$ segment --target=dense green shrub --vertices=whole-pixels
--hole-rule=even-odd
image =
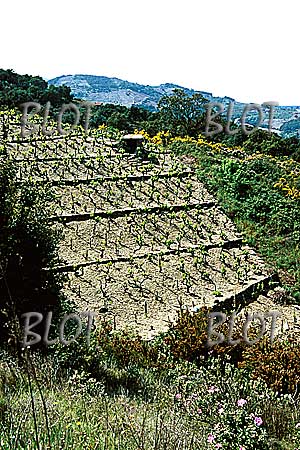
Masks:
[[[31,183],[16,184],[14,169],[12,162],[3,157],[0,160],[0,262],[1,266],[0,281],[0,296],[1,314],[0,319],[1,335],[7,336],[12,331],[7,324],[14,322],[22,313],[31,311],[44,312],[50,309],[56,311],[59,305],[58,299],[60,286],[59,277],[51,272],[42,271],[46,267],[50,267],[55,262],[58,235],[47,223],[47,209],[44,205],[48,195],[47,186],[38,187]],[[16,328],[13,332],[15,340]]]
[[[107,323],[103,323],[98,335],[98,341],[99,349],[112,357],[117,363],[121,367],[127,368],[131,366],[147,367],[154,366],[159,366],[159,348],[150,342],[144,340],[139,336],[131,336],[128,332],[112,333],[112,326]]]
[[[198,173],[199,178],[216,197],[227,215],[235,221],[239,230],[243,233],[249,244],[255,247],[272,265],[281,270],[281,276],[284,283],[288,282],[292,292],[297,292],[299,288],[300,273],[299,244],[300,235],[299,200],[293,198],[275,186],[282,177],[289,179],[288,158],[283,160],[261,155],[253,155],[249,157],[243,151],[239,154],[227,152],[210,154],[194,146],[193,156],[197,157]]]

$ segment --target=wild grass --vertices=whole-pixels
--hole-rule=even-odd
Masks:
[[[20,364],[4,354],[0,372],[1,385],[0,408],[0,449],[73,449],[140,450],[211,449],[215,448],[234,449],[291,449],[300,444],[299,401],[291,395],[279,396],[258,380],[252,380],[246,370],[237,369],[222,359],[210,358],[199,365],[181,360],[168,367],[141,367],[137,365],[127,371],[118,366],[117,361],[96,353],[91,366],[91,360],[84,370],[79,367],[68,368],[59,356],[59,352],[45,355],[27,349]],[[68,350],[72,359],[77,352],[79,362],[85,350],[75,345]]]

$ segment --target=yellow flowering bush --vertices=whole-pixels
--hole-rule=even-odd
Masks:
[[[274,187],[276,187],[280,189],[286,193],[287,195],[293,199],[297,199],[300,198],[300,190],[296,187],[295,187],[294,183],[297,182],[299,183],[299,177],[295,177],[294,179],[290,173],[291,181],[288,182],[285,177],[280,178],[279,181],[274,184]]]
[[[135,130],[133,134],[139,134],[143,135],[146,141],[153,144],[158,145],[167,145],[176,142],[182,143],[193,144],[197,146],[206,147],[211,151],[215,153],[219,153],[224,152],[228,153],[243,152],[242,148],[238,146],[234,147],[228,147],[221,143],[220,142],[216,143],[208,141],[201,133],[197,139],[190,136],[185,136],[183,137],[179,136],[171,137],[170,131],[161,131],[152,137],[144,130]]]
[[[161,131],[152,137],[144,130],[135,130],[134,133],[143,135],[146,141],[156,146],[166,145],[174,143],[190,144],[207,149],[210,152],[214,154],[222,154],[233,157],[238,156],[241,163],[245,163],[256,160],[267,159],[272,160],[280,168],[287,172],[286,173],[285,177],[281,177],[273,186],[281,190],[289,197],[294,200],[299,199],[300,197],[300,165],[298,162],[287,156],[276,156],[259,152],[254,153],[250,155],[246,153],[244,149],[241,146],[229,147],[220,142],[210,142],[205,136],[201,134],[196,138],[189,136],[182,137],[178,136],[172,137],[170,131]]]

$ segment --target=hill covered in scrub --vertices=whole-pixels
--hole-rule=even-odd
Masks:
[[[142,107],[156,112],[159,100],[164,96],[172,94],[174,89],[181,89],[190,96],[196,93],[203,95],[209,102],[219,102],[224,104],[226,109],[230,101],[235,103],[232,119],[239,119],[246,104],[241,102],[229,96],[222,97],[214,96],[212,92],[198,91],[170,83],[166,83],[155,86],[145,85],[132,82],[113,77],[79,74],[73,75],[65,75],[59,76],[48,81],[49,85],[59,87],[66,86],[70,88],[73,95],[77,98],[88,100],[92,102],[99,103],[121,105],[128,107],[135,106]],[[300,122],[298,119],[300,115],[300,107],[294,106],[279,106],[275,109],[273,128],[282,134],[283,137],[298,136],[298,132],[300,128]],[[263,128],[268,126],[268,118],[266,116],[262,124]],[[257,122],[257,116],[255,115],[253,122]]]
[[[177,88],[183,89],[187,94],[191,95],[196,92],[191,89],[183,88],[180,86],[170,83],[161,84],[157,86],[144,85],[110,77],[78,74],[79,75],[63,75],[50,80],[48,83],[55,86],[69,86],[75,97],[97,102],[116,104],[130,107],[131,105],[140,106],[153,110],[157,108],[158,102],[163,95],[170,94]],[[212,94],[207,92],[199,92],[208,99],[212,99]]]

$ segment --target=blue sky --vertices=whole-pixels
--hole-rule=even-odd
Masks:
[[[98,75],[113,76],[135,82],[155,85],[166,82],[171,82],[188,87],[211,92],[215,95],[227,95],[241,101],[261,103],[267,101],[278,101],[280,105],[300,105],[300,71],[298,42],[300,4],[293,0],[280,1],[254,0],[247,2],[232,0],[217,0],[213,1],[189,0],[182,1],[156,0],[145,2],[134,0],[123,1],[117,0],[87,0],[79,2],[65,0],[46,2],[35,0],[18,1],[10,0],[1,4],[1,18],[0,37],[1,41],[0,68],[11,68],[20,73],[27,73],[50,78],[64,74],[84,73]]]

